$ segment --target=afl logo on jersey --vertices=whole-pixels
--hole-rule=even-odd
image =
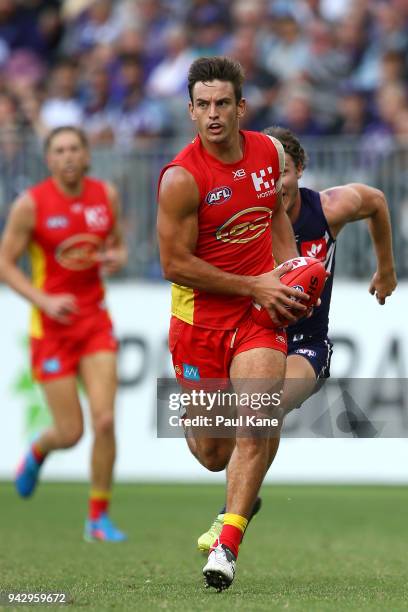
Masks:
[[[271,208],[261,207],[254,207],[243,210],[237,213],[229,219],[217,230],[216,235],[217,240],[224,242],[239,243],[246,243],[256,239],[270,227],[272,212]]]
[[[69,222],[68,218],[62,215],[57,215],[59,216],[54,216],[48,217],[46,221],[46,225],[48,229],[62,229],[68,227],[69,223]]]
[[[215,205],[215,204],[219,205],[224,203],[230,199],[232,195],[232,190],[227,186],[222,186],[214,189],[208,193],[205,199],[206,203],[210,205]]]
[[[56,249],[55,257],[59,264],[64,268],[75,271],[86,270],[96,265],[96,256],[100,251],[103,241],[100,237],[92,234],[78,234],[63,241]]]

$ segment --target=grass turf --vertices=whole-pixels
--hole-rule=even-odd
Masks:
[[[177,485],[116,485],[112,515],[120,527],[128,531],[131,540],[124,544],[86,544],[81,539],[87,492],[86,485],[42,483],[33,500],[19,500],[8,482],[0,485],[0,591],[69,592],[74,604],[64,609],[161,611],[166,610],[203,611],[207,612],[275,610],[306,611],[408,610],[407,568],[407,523],[408,489],[401,487],[265,486],[262,493],[264,507],[248,530],[239,558],[236,579],[230,590],[219,594],[204,589],[201,571],[205,559],[195,549],[196,538],[210,524],[223,498],[223,488],[219,486]],[[17,610],[33,609],[20,605]]]

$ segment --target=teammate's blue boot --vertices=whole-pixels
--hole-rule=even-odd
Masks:
[[[38,482],[39,474],[41,467],[43,461],[38,461],[35,456],[31,446],[29,450],[18,467],[15,479],[15,486],[17,491],[20,496],[26,498],[32,495]]]
[[[119,530],[114,524],[106,513],[102,513],[99,518],[95,520],[87,519],[85,524],[84,537],[85,541],[90,542],[100,541],[111,542],[122,542],[127,540],[126,534]]]

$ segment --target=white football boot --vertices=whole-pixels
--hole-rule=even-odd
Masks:
[[[236,557],[229,548],[217,540],[216,547],[212,549],[208,557],[207,563],[203,569],[203,573],[206,581],[206,587],[213,587],[219,592],[229,588],[233,580],[235,575]]]

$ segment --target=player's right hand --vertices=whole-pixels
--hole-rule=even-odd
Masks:
[[[292,262],[288,262],[270,272],[257,276],[253,278],[253,287],[252,296],[254,301],[267,309],[273,322],[279,325],[280,321],[279,316],[293,323],[306,314],[307,308],[306,304],[310,298],[307,294],[287,286],[280,281],[281,276],[292,269]]]
[[[42,299],[39,308],[49,317],[60,323],[67,325],[72,322],[72,315],[78,313],[78,308],[75,296],[71,294],[53,294],[55,295],[45,294]]]

